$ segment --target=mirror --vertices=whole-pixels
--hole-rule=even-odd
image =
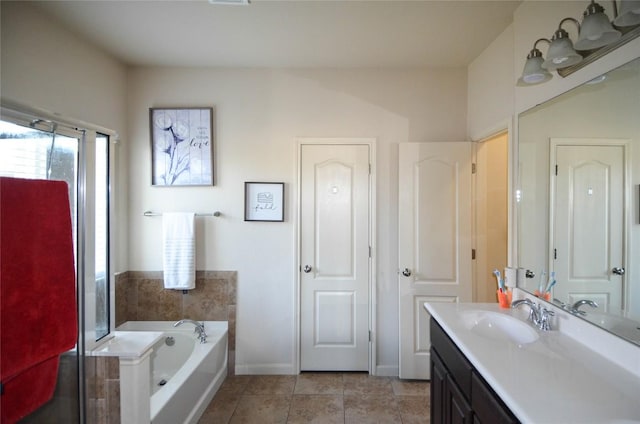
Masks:
[[[518,121],[518,149],[519,171],[516,195],[518,222],[518,265],[532,272],[517,285],[530,293],[544,292],[552,274],[556,281],[548,296],[550,301],[629,341],[640,345],[640,264],[638,260],[640,245],[640,57],[591,81],[520,114]],[[599,306],[594,306],[581,300],[590,300]]]

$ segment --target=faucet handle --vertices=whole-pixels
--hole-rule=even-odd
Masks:
[[[550,321],[550,317],[555,315],[555,312],[544,307],[545,306],[540,306],[539,313],[539,319],[538,326],[540,330],[545,331],[550,331],[551,329]]]

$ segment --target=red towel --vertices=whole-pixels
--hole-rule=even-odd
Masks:
[[[59,355],[75,346],[77,338],[77,313],[73,237],[67,183],[59,181],[28,180],[0,177],[0,376],[2,383],[1,410],[2,423],[12,423],[26,416],[52,397],[56,385]]]

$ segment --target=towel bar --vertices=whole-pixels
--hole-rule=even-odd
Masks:
[[[197,213],[194,215],[199,216],[211,216],[218,217],[222,215],[220,211],[216,211],[212,213]],[[149,217],[162,216],[162,213],[158,213],[150,211],[145,211],[142,215]]]

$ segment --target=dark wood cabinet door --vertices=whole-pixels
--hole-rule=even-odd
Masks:
[[[431,362],[430,366],[431,370],[430,397],[430,409],[431,423],[444,423],[445,400],[446,380],[447,371],[437,353],[431,348]]]
[[[446,387],[445,404],[446,404],[445,423],[456,424],[472,424],[473,414],[471,406],[460,390],[452,379],[451,375],[447,374],[445,386]]]
[[[472,406],[474,413],[474,424],[514,424],[519,422],[511,412],[488,385],[475,371],[472,376]]]
[[[520,423],[517,419],[488,384],[483,379],[464,355],[432,317],[431,322],[431,387],[431,423],[436,424],[505,424]]]

